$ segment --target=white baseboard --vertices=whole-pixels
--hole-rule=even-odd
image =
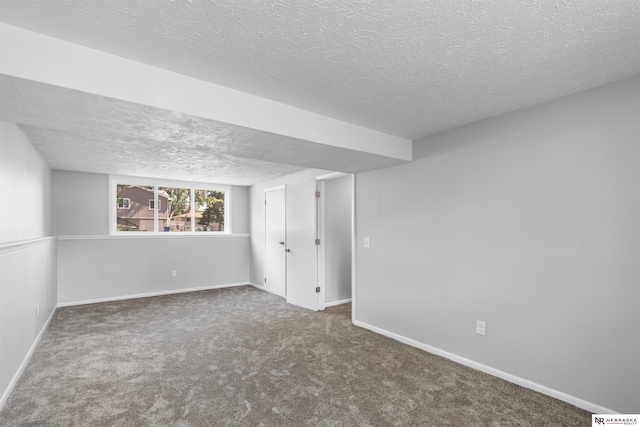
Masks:
[[[324,306],[325,308],[328,307],[340,305],[349,303],[353,300],[351,298],[347,299],[330,302],[325,303]]]
[[[54,308],[51,313],[49,317],[43,326],[40,331],[23,360],[21,364],[6,389],[3,393],[0,399],[0,411],[3,407],[14,388],[19,379],[23,373],[31,357],[41,338],[46,330],[56,311],[56,308]]]
[[[403,336],[357,320],[353,322],[356,325],[425,351],[445,358],[477,370],[549,396],[566,402],[578,407],[597,414],[616,414],[617,412],[601,406],[533,382],[482,364],[474,361]]]
[[[260,290],[261,290],[265,291],[266,289],[263,285],[259,285],[252,282],[249,282],[249,286],[250,285]]]
[[[150,297],[157,296],[192,292],[197,291],[217,289],[251,285],[247,282],[240,282],[242,283],[223,284],[179,289],[148,293],[101,298],[96,299],[66,302],[59,302],[57,307],[63,307],[81,305],[92,304],[106,302]]]

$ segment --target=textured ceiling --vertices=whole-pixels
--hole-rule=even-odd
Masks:
[[[640,74],[640,2],[636,0],[486,0],[482,1],[366,0],[301,1],[293,0],[248,1],[226,0],[207,1],[131,0],[90,1],[82,0],[0,0],[1,21],[148,64],[282,102],[390,134],[414,139],[443,130]]]
[[[276,101],[400,137],[414,139],[640,74],[640,0],[495,0],[469,1],[379,0],[271,1],[201,0],[0,0],[0,21],[80,45]],[[3,75],[0,119],[16,122],[54,168],[216,182],[246,185],[311,167],[353,173],[394,164],[397,160],[298,139]]]
[[[190,180],[240,185],[249,185],[306,169],[315,168],[353,173],[397,164],[402,161],[341,148],[328,146],[203,118],[114,99],[8,76],[0,75],[2,94],[0,98],[0,118],[17,124],[54,169]]]

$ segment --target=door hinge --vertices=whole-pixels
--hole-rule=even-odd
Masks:
[[[267,278],[265,276],[264,281],[265,284],[267,282]]]
[[[320,191],[316,191],[315,193],[315,197],[318,198],[320,198]]]
[[[320,293],[320,288],[318,285],[316,288],[316,293]]]
[[[315,241],[315,245],[320,245],[320,239],[316,239]]]
[[[265,199],[264,204],[267,205],[267,200],[266,201]]]

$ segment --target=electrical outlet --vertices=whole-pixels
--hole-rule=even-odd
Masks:
[[[36,304],[36,316],[39,316],[39,310],[40,312],[39,308],[39,304]]]
[[[177,277],[177,270],[172,270],[172,271],[171,273],[172,277]]]
[[[485,336],[486,334],[486,323],[483,321],[477,320],[476,325],[476,333],[480,335]]]

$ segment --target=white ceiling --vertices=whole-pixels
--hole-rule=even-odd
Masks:
[[[311,168],[343,171],[355,173],[400,163],[400,161],[373,154],[318,144],[303,140],[181,113],[4,75],[0,75],[2,94],[0,98],[0,116],[3,120],[18,123],[21,129],[54,169],[195,181],[213,182],[221,184],[248,185]]]
[[[640,74],[640,3],[636,0],[491,0],[466,2],[410,0],[270,1],[68,0],[0,0],[0,21],[125,58],[259,96],[392,135],[413,140],[451,128]],[[157,114],[157,127],[123,123],[118,112],[132,108],[115,101],[102,101],[102,107],[113,111],[99,127],[94,143],[106,146],[106,133],[115,132],[130,147],[133,141],[166,139],[169,148],[159,150],[158,156],[178,155],[180,143],[184,143],[184,166],[206,145],[197,133],[204,128],[219,135],[212,139],[225,142],[208,146],[212,157],[229,166],[223,172],[232,176],[235,160],[240,171],[256,170],[256,174],[241,182],[248,183],[308,166],[320,167],[312,161],[300,162],[310,154],[303,149],[300,156],[285,162],[264,152],[248,156],[252,149],[221,150],[236,144],[252,147],[258,139],[271,138],[280,155],[296,145],[289,139],[278,141],[278,135],[259,136],[259,131],[185,117],[149,108],[136,109],[135,122],[152,123]],[[2,120],[30,121],[22,128],[50,162],[63,168],[74,167],[50,153],[56,140],[73,151],[92,130],[95,120],[78,123],[25,105],[30,115],[9,114],[11,106],[4,102]],[[13,88],[34,89],[26,82],[12,82]],[[50,89],[42,91],[43,102],[53,102]],[[338,153],[330,153],[323,167],[334,169],[330,161]],[[74,102],[67,102],[66,114],[73,113]],[[67,94],[66,98],[81,98],[90,101],[80,94]]]

